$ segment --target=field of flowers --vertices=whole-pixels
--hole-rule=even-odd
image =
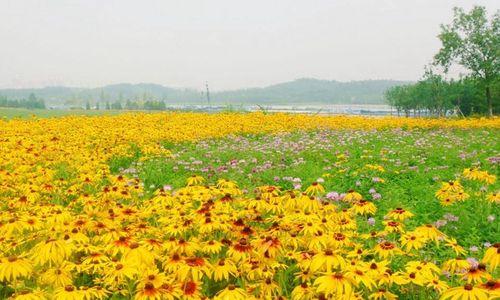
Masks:
[[[72,116],[44,119],[0,121],[0,299],[15,299],[285,299],[500,299],[500,244],[499,207],[500,119],[423,119],[377,118],[250,113],[178,113],[144,114],[137,113],[114,116]]]

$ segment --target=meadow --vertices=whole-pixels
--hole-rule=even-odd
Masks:
[[[120,111],[114,110],[93,110],[73,109],[69,110],[49,109],[37,109],[15,108],[8,108],[0,107],[0,118],[5,120],[16,119],[44,118],[60,117],[67,116],[88,116],[111,115],[115,115],[120,113]]]
[[[112,116],[66,116],[54,118],[0,121],[0,193],[2,209],[0,213],[0,298],[20,299],[306,299],[498,299],[500,295],[499,271],[500,259],[499,208],[500,118],[458,119],[381,118],[250,113],[169,113],[129,113]]]

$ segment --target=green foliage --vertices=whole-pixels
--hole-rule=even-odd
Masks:
[[[470,77],[476,80],[478,84],[485,92],[485,99],[487,103],[489,115],[493,114],[498,104],[499,98],[495,98],[496,104],[493,100],[492,90],[494,85],[498,83],[500,72],[500,11],[496,11],[491,20],[488,20],[486,9],[480,6],[476,6],[467,13],[462,8],[455,8],[452,24],[440,26],[442,31],[439,36],[443,46],[435,56],[435,64],[444,67],[446,72],[453,63],[458,64],[470,71]]]
[[[264,185],[276,185],[286,189],[293,189],[293,183],[283,178],[300,178],[303,190],[320,177],[326,180],[323,184],[327,192],[334,191],[341,193],[354,189],[371,200],[370,188],[374,188],[383,198],[375,201],[379,209],[375,216],[379,230],[384,216],[391,208],[402,207],[415,213],[415,218],[409,221],[411,225],[433,223],[447,214],[459,215],[460,223],[451,222],[443,228],[446,233],[460,239],[462,246],[480,246],[483,242],[495,242],[500,230],[497,223],[488,221],[488,215],[499,216],[499,209],[485,200],[486,194],[497,191],[500,186],[498,181],[487,188],[487,192],[480,192],[482,184],[465,180],[461,181],[471,198],[448,207],[442,206],[434,194],[441,186],[441,182],[455,179],[464,169],[480,163],[480,168],[499,177],[500,171],[497,165],[488,162],[488,158],[496,155],[495,149],[500,147],[497,129],[444,130],[440,129],[410,129],[403,132],[399,130],[386,130],[369,132],[355,131],[333,131],[299,132],[277,135],[246,135],[183,144],[167,143],[163,144],[174,154],[174,158],[157,158],[136,163],[131,162],[131,157],[118,163],[114,161],[111,165],[114,171],[131,166],[150,192],[164,185],[170,185],[175,189],[185,186],[185,179],[194,174],[203,175],[207,180],[207,184],[214,184],[222,178],[236,181],[245,190]],[[383,172],[366,168],[367,163],[383,166]],[[372,178],[382,178],[386,182],[374,182]],[[338,156],[345,155],[345,159]]]
[[[417,83],[389,88],[384,94],[386,102],[407,116],[413,111],[414,115],[425,115],[444,116],[451,113],[466,116],[477,114],[487,114],[492,115],[497,112],[500,106],[500,12],[496,13],[490,21],[488,21],[485,8],[476,6],[468,14],[458,7],[454,9],[455,14],[452,24],[441,27],[442,31],[439,37],[442,43],[442,47],[434,58],[434,65],[441,65],[447,73],[452,64],[457,63],[471,72],[467,75],[458,80],[446,80],[440,75],[436,74],[430,69],[426,70],[425,75]]]
[[[453,114],[461,116],[468,116],[476,114],[486,114],[488,110],[480,85],[477,80],[471,77],[467,77],[457,80],[446,80],[440,75],[435,74],[431,71],[427,71],[423,78],[414,84],[393,87],[387,90],[385,94],[385,98],[387,103],[401,112],[408,116],[413,112],[414,115],[422,115],[445,116],[449,114]],[[494,95],[498,96],[498,81],[494,87]]]
[[[0,107],[24,108],[31,109],[44,109],[45,107],[45,103],[43,99],[40,99],[35,96],[35,94],[31,93],[28,97],[27,99],[10,99],[4,96],[0,96]]]

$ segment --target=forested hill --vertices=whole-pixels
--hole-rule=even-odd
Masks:
[[[313,79],[298,79],[293,81],[282,83],[260,88],[253,88],[223,91],[211,91],[210,95],[212,104],[306,104],[310,103],[319,104],[370,104],[383,103],[383,93],[390,87],[407,83],[402,81],[386,80],[372,80],[344,82]],[[0,97],[11,99],[19,99],[28,98],[31,93],[38,98],[44,99],[49,105],[80,105],[88,102],[95,103],[114,102],[159,100],[169,104],[206,104],[206,96],[203,89],[198,90],[192,89],[172,88],[156,84],[128,84],[124,83],[95,88],[48,87],[37,89],[6,89],[0,90]]]

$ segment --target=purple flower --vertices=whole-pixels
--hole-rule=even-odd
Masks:
[[[302,185],[300,184],[294,184],[294,189],[298,190],[301,189]]]
[[[356,183],[356,186],[360,187],[358,186],[361,186],[361,182],[360,181],[356,181],[355,185]]]
[[[448,213],[443,216],[445,220],[452,222],[457,222],[459,219],[459,217],[453,215],[453,214]]]
[[[490,242],[486,242],[482,245],[485,245],[483,246],[487,248],[491,247],[492,244]]]
[[[376,193],[376,192],[375,188],[370,188],[369,193],[372,194]]]
[[[167,191],[171,191],[172,190],[172,186],[170,185],[164,185],[163,188],[163,190]]]
[[[275,182],[276,182],[280,181],[280,177],[278,176],[276,176],[273,178]]]
[[[373,217],[370,217],[367,221],[368,225],[373,226],[374,226],[376,221],[375,220]]]
[[[472,246],[468,249],[472,252],[477,252],[479,250],[477,246]]]
[[[476,259],[472,257],[469,257],[466,259],[469,264],[470,264],[471,268],[477,268],[479,264],[479,263]]]
[[[500,163],[500,156],[496,157],[490,157],[487,159],[490,163],[495,164],[496,164]]]
[[[376,193],[372,194],[373,201],[374,200],[378,200],[382,198],[381,194],[377,193]]]
[[[436,228],[439,228],[446,225],[447,223],[447,221],[445,220],[437,220],[434,225],[435,225]]]
[[[326,194],[326,198],[332,201],[339,201],[340,199],[340,195],[336,192],[330,192]]]

